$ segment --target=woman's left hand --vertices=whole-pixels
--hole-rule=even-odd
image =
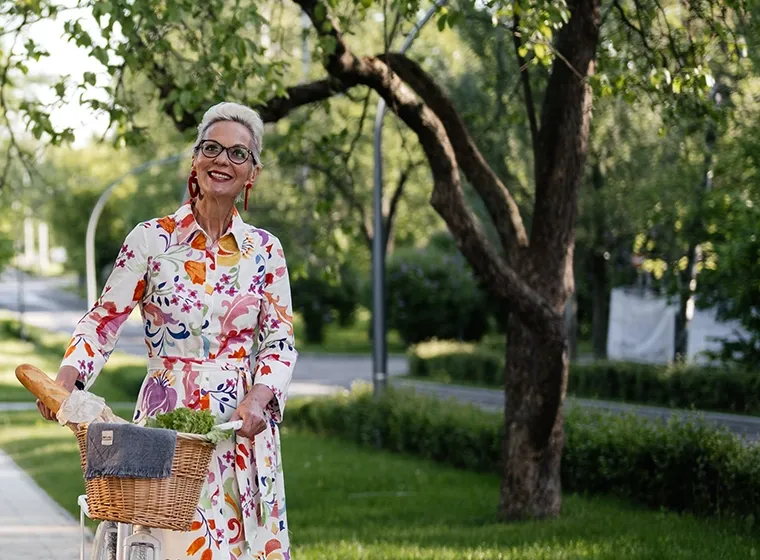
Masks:
[[[267,422],[265,414],[265,408],[273,396],[272,391],[263,385],[255,385],[231,416],[230,421],[243,420],[243,426],[236,432],[241,436],[252,439],[266,428]]]

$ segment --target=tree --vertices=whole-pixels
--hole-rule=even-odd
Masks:
[[[495,300],[506,302],[510,310],[505,390],[508,400],[505,415],[504,463],[500,510],[505,519],[558,516],[561,502],[560,461],[563,444],[562,404],[567,380],[568,358],[563,309],[574,288],[573,259],[578,193],[584,170],[591,117],[592,84],[602,91],[628,87],[638,74],[653,69],[658,76],[667,74],[679,90],[697,90],[704,85],[700,41],[709,31],[697,36],[684,26],[674,31],[659,2],[635,2],[632,9],[615,2],[602,13],[599,0],[466,2],[439,13],[439,25],[455,25],[465,10],[480,7],[500,27],[509,29],[518,62],[533,159],[534,197],[528,230],[512,192],[488,164],[449,95],[423,66],[389,48],[393,35],[419,9],[419,1],[394,1],[397,18],[386,18],[380,54],[358,54],[352,32],[366,25],[375,8],[370,1],[293,0],[311,21],[315,53],[327,74],[313,82],[286,85],[287,57],[267,57],[266,48],[256,40],[269,25],[266,16],[279,5],[250,3],[231,10],[218,0],[197,5],[156,3],[150,0],[93,1],[93,12],[100,22],[106,45],[94,41],[83,27],[74,23],[67,28],[73,40],[103,60],[113,80],[109,110],[122,135],[134,141],[141,131],[132,120],[134,100],[125,93],[125,77],[141,72],[154,84],[159,106],[180,130],[191,131],[211,99],[235,98],[257,107],[266,122],[277,122],[298,107],[368,87],[384,98],[392,112],[415,134],[432,173],[431,204],[447,225],[461,251]],[[604,41],[630,40],[621,30],[625,24],[637,31],[639,49],[602,50],[609,71],[595,79],[600,28],[610,14],[619,15]],[[481,200],[496,235],[494,243],[470,208],[463,190],[465,177]],[[531,66],[545,75],[543,93],[533,91]],[[706,19],[696,12],[707,4],[700,1],[684,18]],[[112,31],[118,22],[124,39],[118,41]],[[672,60],[663,51],[672,50]]]
[[[714,179],[714,190],[705,194],[702,207],[703,245],[696,290],[698,307],[714,307],[722,320],[738,320],[748,335],[723,342],[721,351],[715,357],[727,362],[739,362],[752,371],[760,365],[760,286],[757,281],[760,270],[760,242],[757,235],[757,225],[760,214],[760,182],[757,177],[760,166],[760,114],[757,110],[755,98],[758,85],[756,80],[747,80],[735,98],[738,106],[736,112],[718,141]]]

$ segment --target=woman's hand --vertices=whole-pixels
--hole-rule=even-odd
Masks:
[[[243,420],[243,426],[236,432],[242,436],[251,439],[252,439],[266,428],[267,422],[265,411],[266,406],[273,397],[272,391],[264,385],[254,385],[253,389],[251,390],[231,416],[230,421]]]
[[[74,390],[76,381],[79,375],[79,371],[75,368],[71,366],[64,366],[59,371],[56,378],[56,383],[70,392]],[[56,415],[45,405],[38,399],[36,403],[37,408],[43,418],[50,421],[56,421]]]

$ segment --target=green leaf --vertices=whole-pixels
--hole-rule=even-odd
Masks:
[[[104,48],[96,46],[92,48],[91,52],[92,56],[104,65],[107,66],[109,61],[108,60],[108,53]]]
[[[315,18],[316,19],[321,21],[321,20],[325,19],[326,15],[326,9],[324,5],[320,3],[316,5],[314,10]]]
[[[331,36],[324,36],[320,38],[320,43],[323,49],[325,54],[329,56],[333,54],[337,47],[337,42],[335,38]]]
[[[96,84],[96,75],[92,72],[85,72],[83,76],[84,82],[90,85],[95,86]]]
[[[675,76],[677,77],[673,78],[672,85],[672,90],[675,94],[679,94],[681,92],[682,82],[682,78],[679,76]]]
[[[451,13],[450,13],[447,19],[447,21],[449,28],[453,28],[463,17],[463,15],[461,11],[455,11]]]
[[[547,50],[544,44],[540,43],[536,43],[534,47],[534,51],[535,55],[538,59],[543,61],[546,57],[547,53]]]
[[[446,25],[446,21],[448,17],[448,14],[444,13],[439,18],[437,22],[437,26],[439,31],[443,31],[445,29]]]

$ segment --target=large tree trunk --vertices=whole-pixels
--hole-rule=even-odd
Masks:
[[[560,464],[564,441],[561,404],[565,396],[568,368],[567,345],[545,339],[528,329],[515,314],[511,314],[508,331],[508,356],[505,379],[505,391],[507,402],[505,412],[506,437],[503,443],[504,466],[501,492],[500,513],[504,519],[544,518],[559,516],[561,504]]]
[[[578,194],[585,164],[591,115],[591,91],[585,78],[594,72],[599,27],[599,0],[576,0],[568,3],[572,16],[557,37],[556,50],[564,56],[555,61],[546,91],[536,154],[537,161],[536,194],[529,249],[519,263],[520,275],[556,313],[556,318],[538,327],[527,325],[523,314],[512,317],[508,331],[508,355],[505,376],[506,409],[505,415],[504,466],[501,493],[501,515],[508,519],[553,517],[559,515],[561,502],[560,462],[564,441],[562,409],[568,374],[568,347],[563,315],[566,305],[574,290],[573,259]],[[564,336],[547,336],[560,331]]]

